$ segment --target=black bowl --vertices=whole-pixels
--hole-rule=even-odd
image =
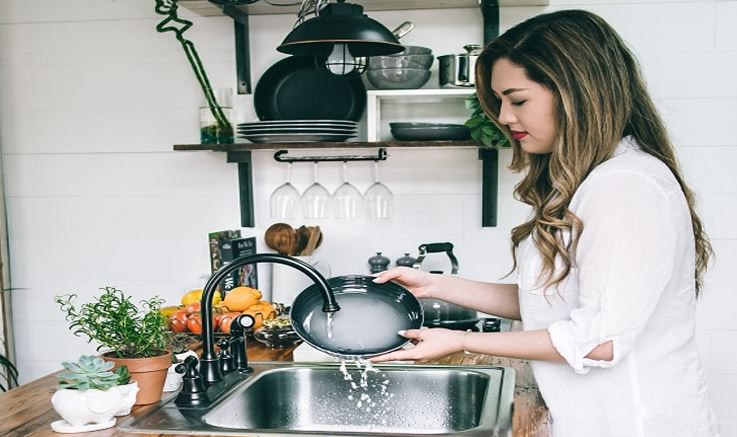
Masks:
[[[397,334],[399,330],[422,328],[423,318],[422,306],[417,298],[405,288],[393,282],[378,284],[373,282],[374,277],[368,276],[351,275],[331,278],[327,280],[341,309],[332,315],[332,337],[329,332],[327,315],[322,312],[323,298],[316,285],[307,288],[296,297],[293,303],[290,315],[293,328],[302,339],[313,347],[334,356],[356,358],[364,358],[384,354],[404,346],[409,340]]]

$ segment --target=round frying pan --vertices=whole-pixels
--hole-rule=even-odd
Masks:
[[[254,103],[257,115],[260,120],[360,120],[366,108],[366,89],[360,77],[348,77],[336,75],[316,66],[314,58],[291,56],[274,63],[259,79],[254,92]]]
[[[402,286],[393,282],[378,284],[373,282],[374,277],[369,276],[351,275],[331,278],[327,281],[341,310],[333,313],[329,322],[323,310],[323,297],[316,285],[309,286],[295,298],[290,313],[293,329],[306,343],[328,354],[346,357],[369,357],[383,354],[399,348],[410,341],[396,333],[400,330],[421,328],[423,321],[423,309],[418,299]]]

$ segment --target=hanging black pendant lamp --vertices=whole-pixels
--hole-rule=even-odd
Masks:
[[[309,19],[300,24],[289,33],[277,50],[283,53],[300,56],[307,56],[325,60],[325,67],[335,74],[359,73],[365,70],[366,60],[360,58],[398,53],[404,49],[392,32],[377,21],[364,15],[362,6],[345,2],[345,0],[338,0],[338,3],[329,3],[322,8],[317,16]]]

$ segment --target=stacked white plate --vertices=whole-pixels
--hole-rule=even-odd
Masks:
[[[338,120],[275,120],[271,121],[260,121],[237,124],[238,137],[243,138],[255,143],[278,142],[341,142],[358,136],[358,123],[354,121]]]

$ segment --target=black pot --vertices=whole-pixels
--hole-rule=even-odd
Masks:
[[[424,325],[430,327],[446,327],[446,324],[452,324],[453,322],[462,323],[474,323],[479,321],[476,310],[454,304],[438,299],[422,299],[422,304],[425,316],[424,321]]]
[[[400,330],[419,329],[423,323],[423,313],[422,306],[416,297],[405,288],[393,282],[378,284],[373,282],[374,277],[353,275],[330,278],[326,280],[342,310],[332,313],[332,322],[328,322],[328,315],[322,311],[323,297],[318,287],[314,285],[307,288],[298,295],[293,302],[290,314],[293,328],[302,339],[313,347],[331,355],[355,358],[365,358],[388,353],[405,345],[410,341],[396,333]],[[332,338],[329,332],[328,323],[332,323]]]

